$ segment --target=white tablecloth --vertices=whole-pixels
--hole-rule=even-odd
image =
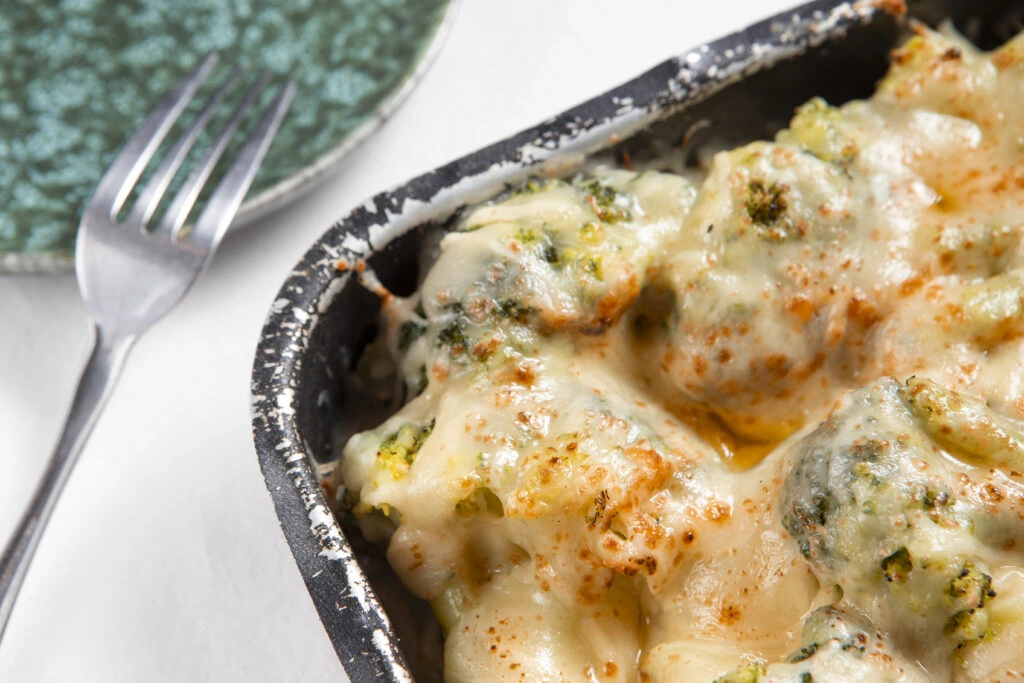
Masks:
[[[283,279],[311,242],[335,220],[369,196],[539,121],[622,82],[668,57],[789,6],[788,0],[643,0],[631,3],[608,0],[465,0],[436,63],[397,114],[316,191],[268,218],[228,236],[209,271],[179,308],[140,340],[64,494],[35,559],[0,650],[0,681],[344,681],[343,673],[288,551],[260,473],[250,435],[248,388],[252,356],[266,311]],[[0,276],[0,540],[6,539],[34,487],[58,431],[85,352],[88,328],[73,276]]]

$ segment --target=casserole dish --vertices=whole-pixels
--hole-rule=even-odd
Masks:
[[[281,290],[264,331],[254,367],[254,430],[261,463],[285,532],[324,624],[352,679],[429,680],[440,673],[427,655],[433,650],[429,612],[397,589],[384,562],[333,518],[319,484],[319,463],[329,462],[344,437],[380,420],[390,409],[386,397],[375,398],[347,379],[364,345],[375,336],[379,299],[359,283],[359,274],[369,269],[389,291],[403,296],[414,290],[426,238],[452,222],[461,207],[487,199],[537,173],[572,174],[587,158],[628,155],[636,164],[653,160],[670,167],[686,166],[705,143],[730,147],[768,137],[787,123],[795,107],[816,94],[835,104],[868,95],[887,66],[888,54],[903,34],[905,16],[896,4],[817,2],[787,12],[668,61],[625,84],[529,130],[456,161],[375,198],[343,219],[314,245]],[[1018,7],[1009,3],[989,3],[981,10],[950,2],[913,2],[905,14],[934,25],[947,17],[984,48],[1007,39],[1015,29]]]

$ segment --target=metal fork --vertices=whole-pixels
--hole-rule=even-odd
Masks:
[[[215,92],[186,133],[172,145],[123,221],[117,216],[158,147],[216,63],[217,55],[212,53],[175,87],[130,137],[101,180],[85,211],[79,229],[75,257],[77,281],[91,322],[92,346],[59,440],[32,499],[0,559],[0,639],[4,631],[30,563],[59,496],[137,338],[178,303],[208,265],[215,250],[240,205],[294,95],[295,85],[289,81],[262,113],[256,127],[211,195],[195,223],[186,228],[186,219],[215,166],[266,84],[266,76],[252,86],[154,226],[150,225],[162,197],[202,130],[241,75],[237,70]]]

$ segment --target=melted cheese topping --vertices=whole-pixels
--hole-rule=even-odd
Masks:
[[[925,681],[996,681],[1024,673],[1024,376],[1024,106],[1024,37],[985,55],[955,35],[921,31],[902,48],[874,97],[835,108],[817,99],[804,106],[777,139],[718,154],[702,177],[602,169],[570,181],[536,181],[466,215],[412,299],[387,299],[383,338],[413,399],[378,428],[352,437],[339,464],[340,481],[367,534],[387,540],[389,560],[412,593],[431,601],[446,631],[445,676],[450,681]]]

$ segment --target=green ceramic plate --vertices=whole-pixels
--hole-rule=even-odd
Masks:
[[[221,76],[233,65],[268,71],[277,80],[294,79],[300,90],[234,224],[246,223],[293,198],[384,121],[425,70],[452,18],[455,2],[447,0],[69,0],[42,3],[31,0],[6,0],[0,16],[0,271],[61,270],[71,266],[75,235],[82,208],[121,143],[169,88],[206,54],[219,51]]]

